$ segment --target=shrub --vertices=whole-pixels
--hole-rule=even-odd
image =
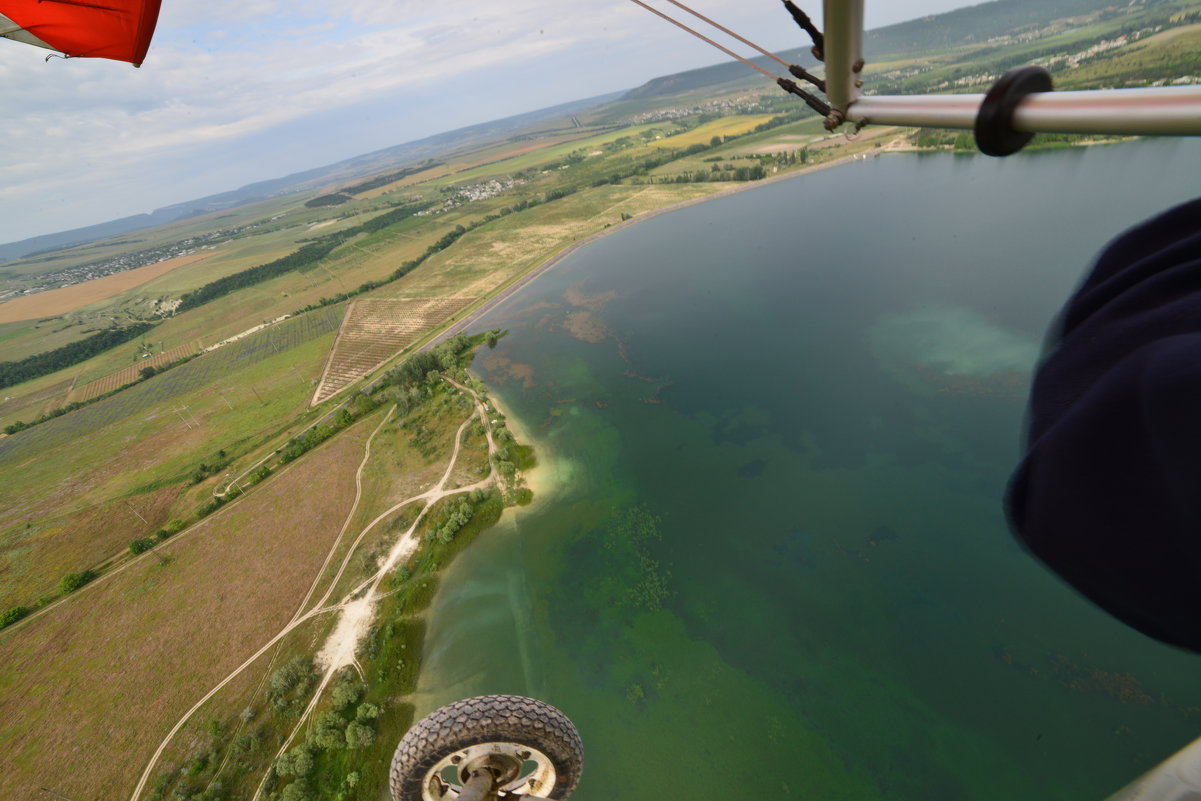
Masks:
[[[59,581],[59,590],[61,594],[68,594],[77,590],[96,578],[98,574],[89,569],[78,573],[68,573]]]
[[[0,617],[0,630],[15,623],[27,616],[31,611],[28,607],[22,606],[17,606],[5,611]]]
[[[132,541],[129,546],[130,552],[135,555],[141,554],[151,549],[155,543],[153,538],[140,538]]]
[[[313,665],[311,660],[304,657],[296,657],[275,670],[268,680],[266,693],[271,707],[276,713],[285,713],[293,710],[293,701],[306,693],[313,680]]]

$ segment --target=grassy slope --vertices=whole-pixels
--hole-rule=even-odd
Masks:
[[[211,686],[252,653],[292,617],[354,498],[353,474],[375,419],[371,418],[264,484],[260,489],[160,548],[169,563],[162,565],[152,556],[143,558],[123,572],[82,591],[80,598],[0,638],[0,737],[8,765],[0,774],[0,797],[31,797],[47,776],[55,775],[59,790],[73,796],[92,797],[103,787],[131,788],[150,751],[180,715]],[[71,771],[64,774],[54,768],[68,751],[74,753]]]

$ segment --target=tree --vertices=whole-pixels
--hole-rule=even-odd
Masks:
[[[721,136],[716,136],[716,135],[711,138],[709,145],[711,147],[715,147],[721,144],[723,140]]]
[[[340,711],[358,702],[365,690],[365,686],[360,683],[353,683],[345,682],[337,684],[332,693],[333,708]]]
[[[306,780],[298,779],[283,789],[279,797],[279,801],[313,801],[314,796],[310,787]]]
[[[323,749],[336,749],[346,745],[346,720],[333,711],[327,711],[316,717],[313,728],[309,733],[309,743]]]
[[[306,746],[301,745],[282,755],[276,760],[276,771],[282,775],[291,775],[302,778],[310,774],[314,766],[313,754]]]
[[[345,734],[346,745],[351,748],[356,749],[365,748],[371,746],[375,740],[375,734],[373,730],[364,724],[357,721],[353,721],[346,727]]]
[[[364,723],[378,718],[381,713],[381,709],[377,706],[369,702],[365,702],[358,707],[356,714],[356,718],[359,722]]]
[[[279,714],[291,710],[293,697],[303,695],[313,680],[313,665],[311,659],[296,657],[278,668],[273,672],[267,683],[267,694],[271,708]]]
[[[137,323],[127,327],[110,328],[56,349],[36,354],[14,362],[0,362],[0,389],[60,370],[88,359],[111,348],[137,337],[153,328],[149,323]]]
[[[30,612],[29,608],[22,606],[18,606],[9,609],[0,616],[0,630],[17,622],[27,616]]]

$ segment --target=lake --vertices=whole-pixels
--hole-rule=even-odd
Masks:
[[[531,508],[509,515],[453,564],[431,609],[418,713],[466,696],[496,691],[532,695],[559,706],[577,722],[586,747],[586,768],[576,799],[790,798],[821,799],[1101,799],[1201,733],[1201,661],[1130,631],[1083,600],[1016,546],[1006,527],[1000,499],[1019,452],[1025,397],[1047,325],[1103,245],[1124,228],[1199,191],[1201,142],[1150,141],[1025,154],[1003,160],[940,153],[888,155],[802,176],[664,215],[599,241],[570,256],[482,321],[510,332],[474,366],[538,448],[546,490]]]

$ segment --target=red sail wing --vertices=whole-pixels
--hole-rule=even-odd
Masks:
[[[149,46],[157,21],[161,0],[0,0],[0,36],[48,48],[73,57],[106,58],[140,65]]]

